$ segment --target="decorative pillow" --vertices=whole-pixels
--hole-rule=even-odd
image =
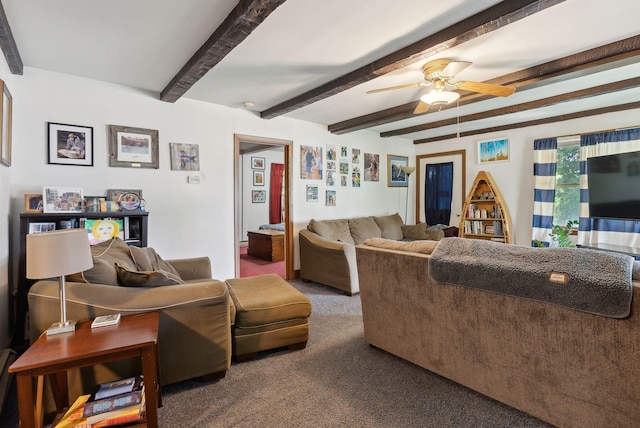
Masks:
[[[374,216],[373,219],[380,229],[382,238],[397,240],[402,240],[404,236],[403,237],[402,227],[404,223],[402,219],[398,213],[386,216]]]
[[[176,269],[169,263],[163,260],[152,247],[142,247],[129,246],[130,253],[133,260],[138,271],[156,271],[161,270],[172,274],[179,278],[180,276]]]
[[[339,220],[326,220],[320,221],[311,219],[308,225],[309,230],[326,239],[352,244],[355,244],[350,233],[348,221],[343,219]]]
[[[362,244],[367,239],[377,237],[381,237],[382,232],[372,217],[357,217],[349,220],[349,227],[353,240],[356,245]]]
[[[138,271],[129,269],[116,263],[115,268],[117,272],[118,281],[120,285],[130,287],[155,287],[180,284],[184,284],[180,277],[168,272],[160,270],[152,271]]]
[[[67,281],[91,283],[95,284],[118,285],[117,273],[115,267],[116,262],[125,267],[132,270],[136,270],[136,266],[132,258],[128,245],[118,237],[91,246],[91,250],[94,263],[94,267],[86,271],[79,273],[67,276]]]
[[[437,245],[439,241],[423,240],[419,240],[406,242],[386,239],[382,238],[373,238],[365,240],[364,244],[370,246],[381,248],[403,251],[427,254],[431,254]]]
[[[430,236],[427,232],[426,224],[422,223],[423,224],[409,225],[405,225],[401,227],[403,235],[404,239],[405,238],[420,240],[428,240]]]

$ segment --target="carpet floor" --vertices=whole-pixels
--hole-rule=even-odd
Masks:
[[[507,427],[551,427],[540,420],[484,396],[383,351],[369,346],[364,339],[359,296],[349,297],[322,285],[295,280],[290,282],[312,300],[313,312],[310,318],[310,337],[306,349],[293,352],[282,350],[261,353],[254,361],[232,364],[224,379],[209,384],[196,379],[163,386],[163,407],[159,409],[159,426],[168,428],[239,427],[404,427],[454,427],[458,428]],[[0,421],[0,426],[10,428],[17,427],[17,408],[14,390]]]
[[[359,296],[348,297],[322,285],[295,280],[290,282],[312,300],[313,312],[310,321],[310,338],[306,349],[293,352],[285,350],[261,353],[257,360],[241,363],[233,363],[224,379],[209,384],[194,380],[166,386],[163,390],[163,408],[158,409],[161,427],[475,427],[550,427],[546,423],[468,389],[383,351],[370,347],[364,340]]]
[[[240,278],[262,275],[262,274],[273,273],[285,278],[285,261],[275,262],[267,261],[247,254],[248,246],[241,246],[239,254],[240,260]]]

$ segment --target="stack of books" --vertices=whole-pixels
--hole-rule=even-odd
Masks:
[[[136,422],[143,421],[145,414],[145,405],[144,382],[142,376],[136,376],[99,385],[91,395],[83,395],[78,398],[65,414],[55,428],[84,428],[115,427]]]

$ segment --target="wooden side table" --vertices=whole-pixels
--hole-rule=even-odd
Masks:
[[[248,231],[248,249],[247,254],[265,260],[275,262],[284,260],[284,232],[272,230],[259,230],[257,231]]]
[[[158,370],[158,343],[159,311],[123,316],[118,325],[91,329],[91,321],[79,323],[75,332],[48,336],[44,334],[19,357],[9,368],[9,373],[16,373],[20,422],[21,428],[42,427],[42,404],[41,390],[34,396],[34,378],[41,389],[44,376],[48,376],[56,404],[57,411],[60,415],[69,405],[67,378],[66,370],[135,357],[141,358],[145,385],[146,407],[146,426],[156,428],[158,424],[157,419],[157,407],[161,403]]]

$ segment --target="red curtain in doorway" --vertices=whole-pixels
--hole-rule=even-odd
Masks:
[[[282,195],[284,172],[284,164],[272,163],[271,167],[269,209],[269,224],[276,224],[283,222],[283,209]]]

